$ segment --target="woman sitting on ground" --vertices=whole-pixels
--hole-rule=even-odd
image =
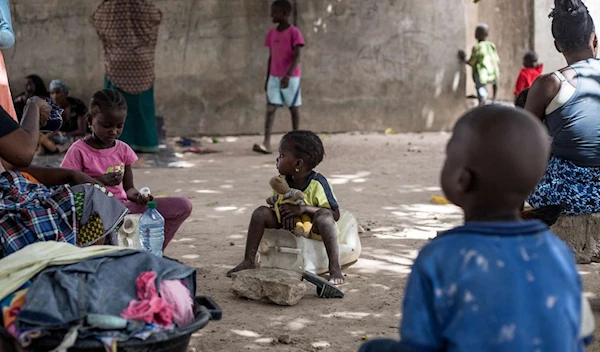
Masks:
[[[84,103],[80,100],[69,96],[70,89],[68,85],[59,80],[52,80],[49,86],[50,90],[50,96],[54,104],[63,110],[62,114],[63,122],[60,131],[41,135],[40,138],[40,148],[37,155],[60,153],[65,152],[75,140],[84,137],[88,131],[86,120],[87,108]]]
[[[5,110],[0,108],[0,157],[11,170],[0,174],[0,216],[3,220],[0,224],[0,258],[38,241],[62,241],[81,246],[104,243],[108,238],[112,244],[116,239],[115,230],[127,213],[127,209],[116,199],[108,195],[100,187],[92,185],[97,181],[80,172],[64,169],[32,167],[30,165],[38,145],[39,127],[45,125],[50,112],[50,106],[42,99],[34,96],[27,101],[20,127]]]
[[[68,85],[59,80],[52,80],[49,86],[50,90],[50,96],[54,104],[63,109],[62,118],[63,116],[63,122],[60,131],[65,133],[70,137],[81,137],[85,136],[88,130],[87,128],[86,115],[88,110],[85,104],[81,100],[69,96],[70,90]]]
[[[32,96],[36,96],[44,99],[50,96],[49,95],[44,82],[40,76],[33,74],[25,77],[25,91],[16,96],[14,100],[14,105],[19,123],[22,118],[24,109],[27,102]]]
[[[534,208],[539,209],[543,208],[555,213],[557,217],[560,213],[570,215],[594,213],[600,212],[600,60],[596,59],[598,51],[598,42],[593,21],[586,6],[579,0],[555,0],[555,7],[552,12],[552,32],[557,50],[563,54],[568,64],[562,69],[538,78],[531,87],[525,107],[545,123],[552,137],[552,155],[545,175],[527,202]]]

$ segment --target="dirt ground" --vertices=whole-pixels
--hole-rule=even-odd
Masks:
[[[239,299],[231,293],[231,280],[225,277],[225,272],[240,262],[243,256],[246,229],[251,213],[270,193],[268,180],[277,173],[274,156],[260,156],[249,151],[252,143],[259,141],[260,137],[222,138],[220,143],[210,146],[222,153],[205,155],[179,155],[190,167],[179,169],[135,169],[137,187],[149,186],[155,195],[188,196],[194,204],[194,212],[165,253],[198,269],[198,293],[213,297],[223,310],[223,321],[211,323],[193,336],[189,351],[239,351],[250,350],[273,351],[356,351],[364,339],[387,337],[397,338],[403,290],[410,267],[419,250],[438,231],[461,223],[461,212],[452,205],[432,205],[431,195],[441,195],[438,179],[448,133],[430,134],[350,134],[323,136],[327,157],[317,170],[329,178],[341,206],[354,214],[364,230],[361,234],[363,251],[359,262],[345,271],[347,283],[341,287],[347,295],[344,300],[324,300],[316,298],[312,286],[298,306],[282,307]],[[588,295],[593,299],[600,293],[600,279],[597,265],[587,265],[580,268]],[[286,334],[292,339],[292,344],[281,344],[275,341]],[[600,351],[600,343],[596,342],[588,351]]]

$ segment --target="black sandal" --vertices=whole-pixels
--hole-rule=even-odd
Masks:
[[[302,280],[305,280],[315,285],[316,285],[316,293],[319,298],[344,298],[344,292],[333,284],[327,280],[322,278],[315,274],[305,271],[302,275]]]

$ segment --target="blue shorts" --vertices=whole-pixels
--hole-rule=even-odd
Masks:
[[[476,88],[478,98],[483,100],[487,99],[489,95],[488,93],[487,86],[489,84],[485,84],[481,83],[478,72],[474,72],[473,74],[473,78]],[[488,83],[493,85],[497,84],[498,80],[496,82]]]
[[[487,99],[488,95],[487,86],[486,84],[482,84],[479,78],[479,74],[476,72],[473,73],[473,78],[476,88],[478,98],[483,100]]]
[[[288,87],[284,89],[280,88],[281,78],[272,76],[270,76],[267,85],[267,103],[271,105],[283,106],[284,105],[288,107],[296,107],[301,106],[302,102],[301,96],[300,77],[290,77]]]

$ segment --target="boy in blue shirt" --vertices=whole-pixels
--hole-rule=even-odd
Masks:
[[[398,351],[507,351],[531,351],[582,352],[593,331],[593,318],[587,302],[582,295],[582,286],[571,250],[540,221],[520,221],[519,208],[544,174],[550,149],[543,125],[532,115],[523,110],[492,105],[473,110],[461,118],[447,147],[447,158],[441,176],[442,187],[448,199],[464,210],[465,225],[446,232],[423,248],[415,262],[408,280],[404,299],[402,324],[400,329],[401,341],[375,340],[364,345],[360,350],[385,352]]]

